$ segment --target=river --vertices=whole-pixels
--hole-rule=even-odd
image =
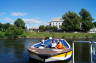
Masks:
[[[0,39],[0,63],[40,63],[40,62],[36,60],[30,59],[28,54],[27,47],[41,40],[39,39],[17,39],[13,40],[7,39],[8,40],[2,39]],[[83,49],[82,48],[80,53],[79,51],[80,56],[79,54],[78,56],[78,52],[74,52],[77,54],[75,58],[75,59],[79,61],[79,62],[76,63],[78,63],[81,61],[84,61],[86,63],[86,61],[89,61],[87,63],[90,62],[89,57],[91,56],[84,56],[82,53],[82,51],[85,51],[83,50],[90,51],[89,50],[89,48],[87,44],[84,50],[84,47]],[[72,61],[70,62],[65,62],[63,61],[58,63],[72,63]],[[77,48],[78,48],[78,46],[74,46]],[[83,58],[83,60],[81,59],[78,58]],[[73,40],[69,40],[70,42]],[[85,54],[85,55],[89,55],[87,54],[89,53]]]

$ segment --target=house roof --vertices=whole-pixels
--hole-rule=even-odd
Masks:
[[[61,17],[57,17],[57,18],[52,19],[52,21],[64,21]]]

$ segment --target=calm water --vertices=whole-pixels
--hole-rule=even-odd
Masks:
[[[15,40],[0,40],[0,63],[40,63],[40,62],[29,58],[28,53],[26,48],[34,43],[38,42],[39,40],[40,42],[40,39],[36,40],[38,39],[17,39]],[[83,63],[87,63],[91,61],[89,60],[90,58],[89,57],[91,56],[88,56],[89,52],[88,51],[89,51],[89,47],[87,44],[86,47],[81,46],[80,52],[81,51],[80,53],[79,51],[75,52],[76,56],[75,55],[75,60],[77,60],[77,63],[80,63],[82,60]],[[56,62],[59,63],[72,63],[72,60],[71,62],[67,61],[69,62],[63,62],[65,61],[61,62]],[[84,52],[85,50],[85,54],[82,54],[83,50]],[[78,48],[78,46],[76,46],[74,47]],[[87,54],[86,51],[88,52]],[[77,50],[79,49],[75,49]],[[80,58],[82,59],[79,59]]]
[[[0,63],[30,63],[28,53],[26,47],[27,49],[27,45],[31,45],[32,42],[36,42],[39,40],[33,39],[17,39],[15,40],[0,40]]]

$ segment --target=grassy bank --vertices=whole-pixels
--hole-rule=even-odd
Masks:
[[[96,34],[94,33],[64,33],[50,32],[27,32],[23,34],[22,37],[31,38],[40,38],[51,37],[49,36],[56,38],[67,38],[71,39],[75,38],[79,39],[86,38],[95,38],[96,36]]]
[[[1,32],[0,30],[0,38],[5,38],[5,32]]]
[[[50,36],[55,38],[59,38],[72,39],[80,39],[85,38],[83,39],[88,38],[96,38],[96,33],[65,33],[61,32],[63,33],[53,32],[26,32],[18,37],[23,38],[41,38],[50,37]],[[5,33],[4,32],[0,32],[0,38],[6,38]]]

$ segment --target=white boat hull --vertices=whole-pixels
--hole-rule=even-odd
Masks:
[[[37,60],[44,62],[48,62],[57,61],[67,60],[71,58],[72,54],[72,51],[69,52],[60,54],[46,58],[42,58],[36,54],[32,53],[34,54],[30,53],[30,57]]]

